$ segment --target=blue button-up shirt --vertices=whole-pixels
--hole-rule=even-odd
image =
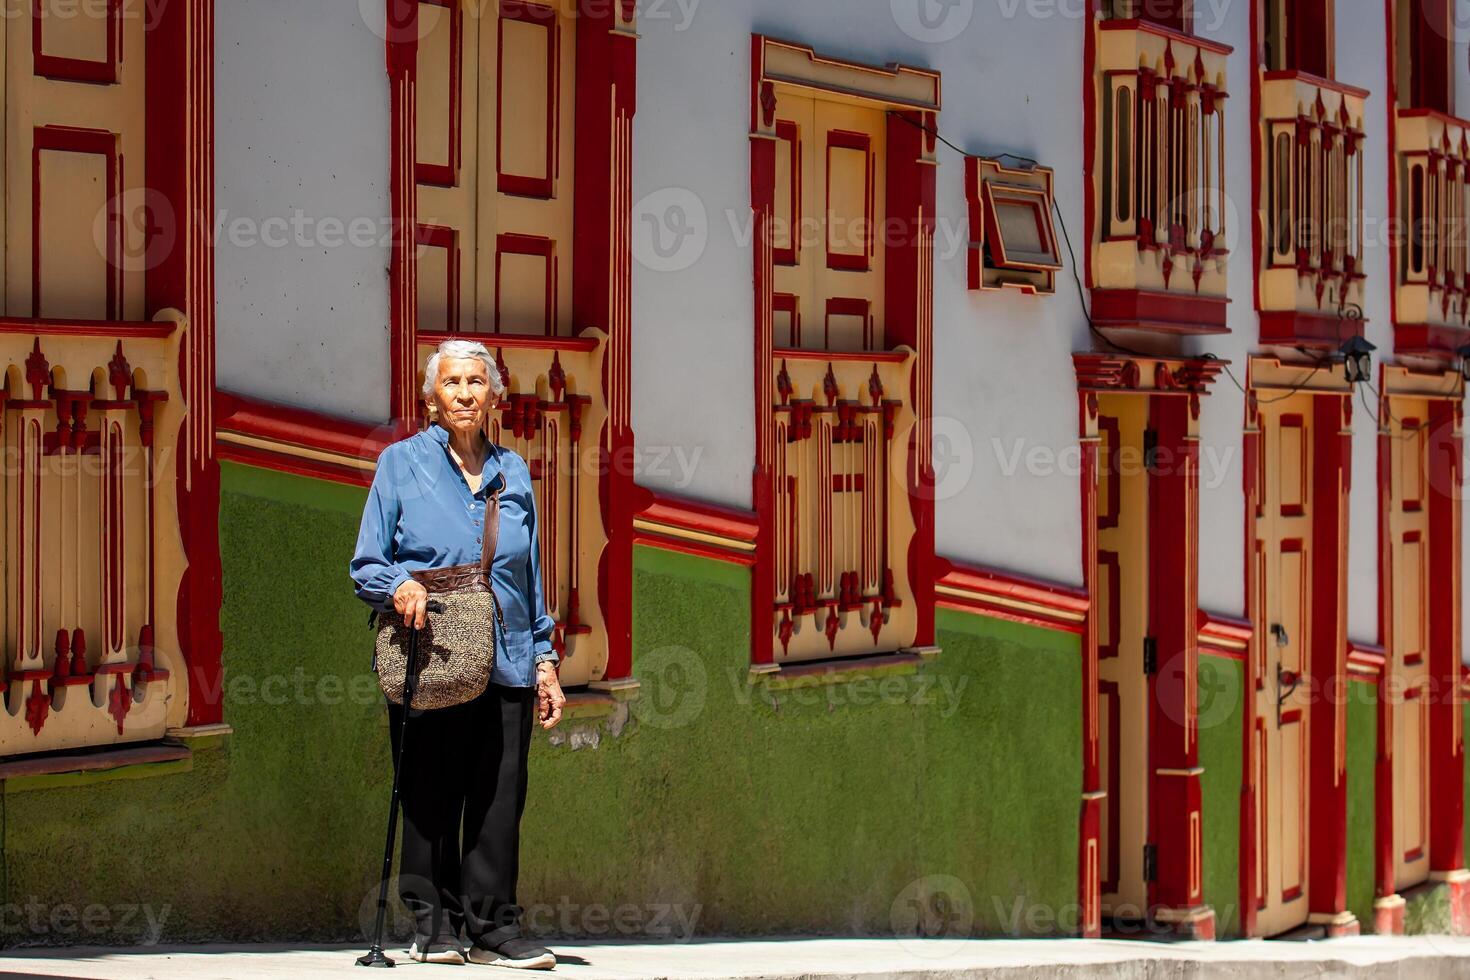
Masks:
[[[534,685],[535,662],[558,660],[551,641],[555,624],[544,605],[533,486],[527,463],[513,450],[487,443],[480,490],[472,494],[461,470],[450,455],[447,430],[438,424],[387,447],[380,456],[364,511],[350,572],[360,598],[379,609],[392,610],[392,597],[413,571],[480,562],[486,502],[491,492],[500,487],[499,531],[491,581],[505,618],[491,681],[516,688]]]

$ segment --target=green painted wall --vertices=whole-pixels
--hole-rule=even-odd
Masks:
[[[1243,661],[1212,656],[1199,657],[1199,764],[1204,770],[1201,780],[1203,835],[1203,901],[1215,909],[1217,937],[1223,938],[1239,935],[1239,868],[1240,808],[1242,783]]]
[[[643,697],[608,720],[570,722],[535,746],[522,850],[522,895],[540,931],[609,935],[786,932],[1065,933],[1076,927],[1081,708],[1077,637],[942,611],[939,660],[917,675],[774,693],[748,686],[748,574],[732,566],[639,547],[635,561],[634,657]],[[46,936],[0,923],[2,941],[135,943],[147,940],[358,938],[375,895],[389,772],[384,714],[369,667],[371,636],[345,573],[364,493],[325,483],[226,464],[222,505],[226,717],[236,730],[219,749],[196,754],[191,771],[150,778],[3,793],[3,865],[6,908],[34,906]],[[74,917],[89,907],[97,911],[86,930]]]
[[[1362,932],[1371,932],[1373,928],[1375,823],[1375,763],[1377,751],[1377,688],[1375,683],[1352,680],[1347,684],[1346,753],[1347,788],[1347,819],[1346,892],[1347,908],[1358,918]]]

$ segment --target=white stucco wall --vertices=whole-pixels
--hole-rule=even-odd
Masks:
[[[383,4],[345,0],[305,3],[288,0],[230,0],[216,5],[216,190],[217,366],[219,387],[268,400],[368,421],[382,420],[388,413],[388,91],[382,35]]]
[[[917,2],[870,0],[845,4],[836,18],[833,4],[763,2],[670,4],[641,14],[633,197],[646,203],[635,215],[634,317],[633,422],[640,447],[699,455],[692,477],[679,486],[679,473],[641,473],[642,484],[737,506],[750,507],[750,473],[754,448],[752,251],[730,229],[749,227],[749,36],[756,31],[812,44],[822,54],[881,64],[896,61],[941,70],[945,105],[939,125],[944,136],[970,151],[1028,155],[1057,168],[1057,187],[1073,237],[1083,233],[1080,158],[1081,21],[1073,18],[1032,19],[1014,5],[974,4],[967,24],[938,22],[927,31],[916,15]],[[1005,467],[1017,450],[1061,454],[1075,446],[1076,395],[1069,353],[1086,339],[1071,281],[1051,299],[971,293],[965,283],[966,211],[959,154],[939,148],[935,298],[935,427],[938,492],[937,530],[942,553],[1068,581],[1079,581],[1078,489],[1075,475]],[[671,201],[705,213],[703,244],[666,272],[649,260],[651,236]],[[1076,50],[1078,58],[1037,58],[1036,52],[1060,44]],[[948,8],[963,17],[969,4]]]

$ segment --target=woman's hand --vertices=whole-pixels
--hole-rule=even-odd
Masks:
[[[551,729],[559,723],[566,700],[553,663],[547,661],[536,665],[536,692],[538,719],[542,729]]]
[[[403,618],[405,623],[416,629],[422,629],[426,622],[428,593],[424,586],[411,578],[398,587],[393,597],[394,608]]]

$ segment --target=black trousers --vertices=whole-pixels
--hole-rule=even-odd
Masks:
[[[488,948],[520,935],[520,908],[516,903],[519,850],[519,826],[526,800],[528,751],[535,709],[534,689],[489,685],[479,697],[458,706],[430,711],[412,710],[408,721],[400,781],[402,827],[398,893],[415,918],[417,937],[432,940],[464,939]],[[389,703],[391,741],[396,760],[404,708]]]

